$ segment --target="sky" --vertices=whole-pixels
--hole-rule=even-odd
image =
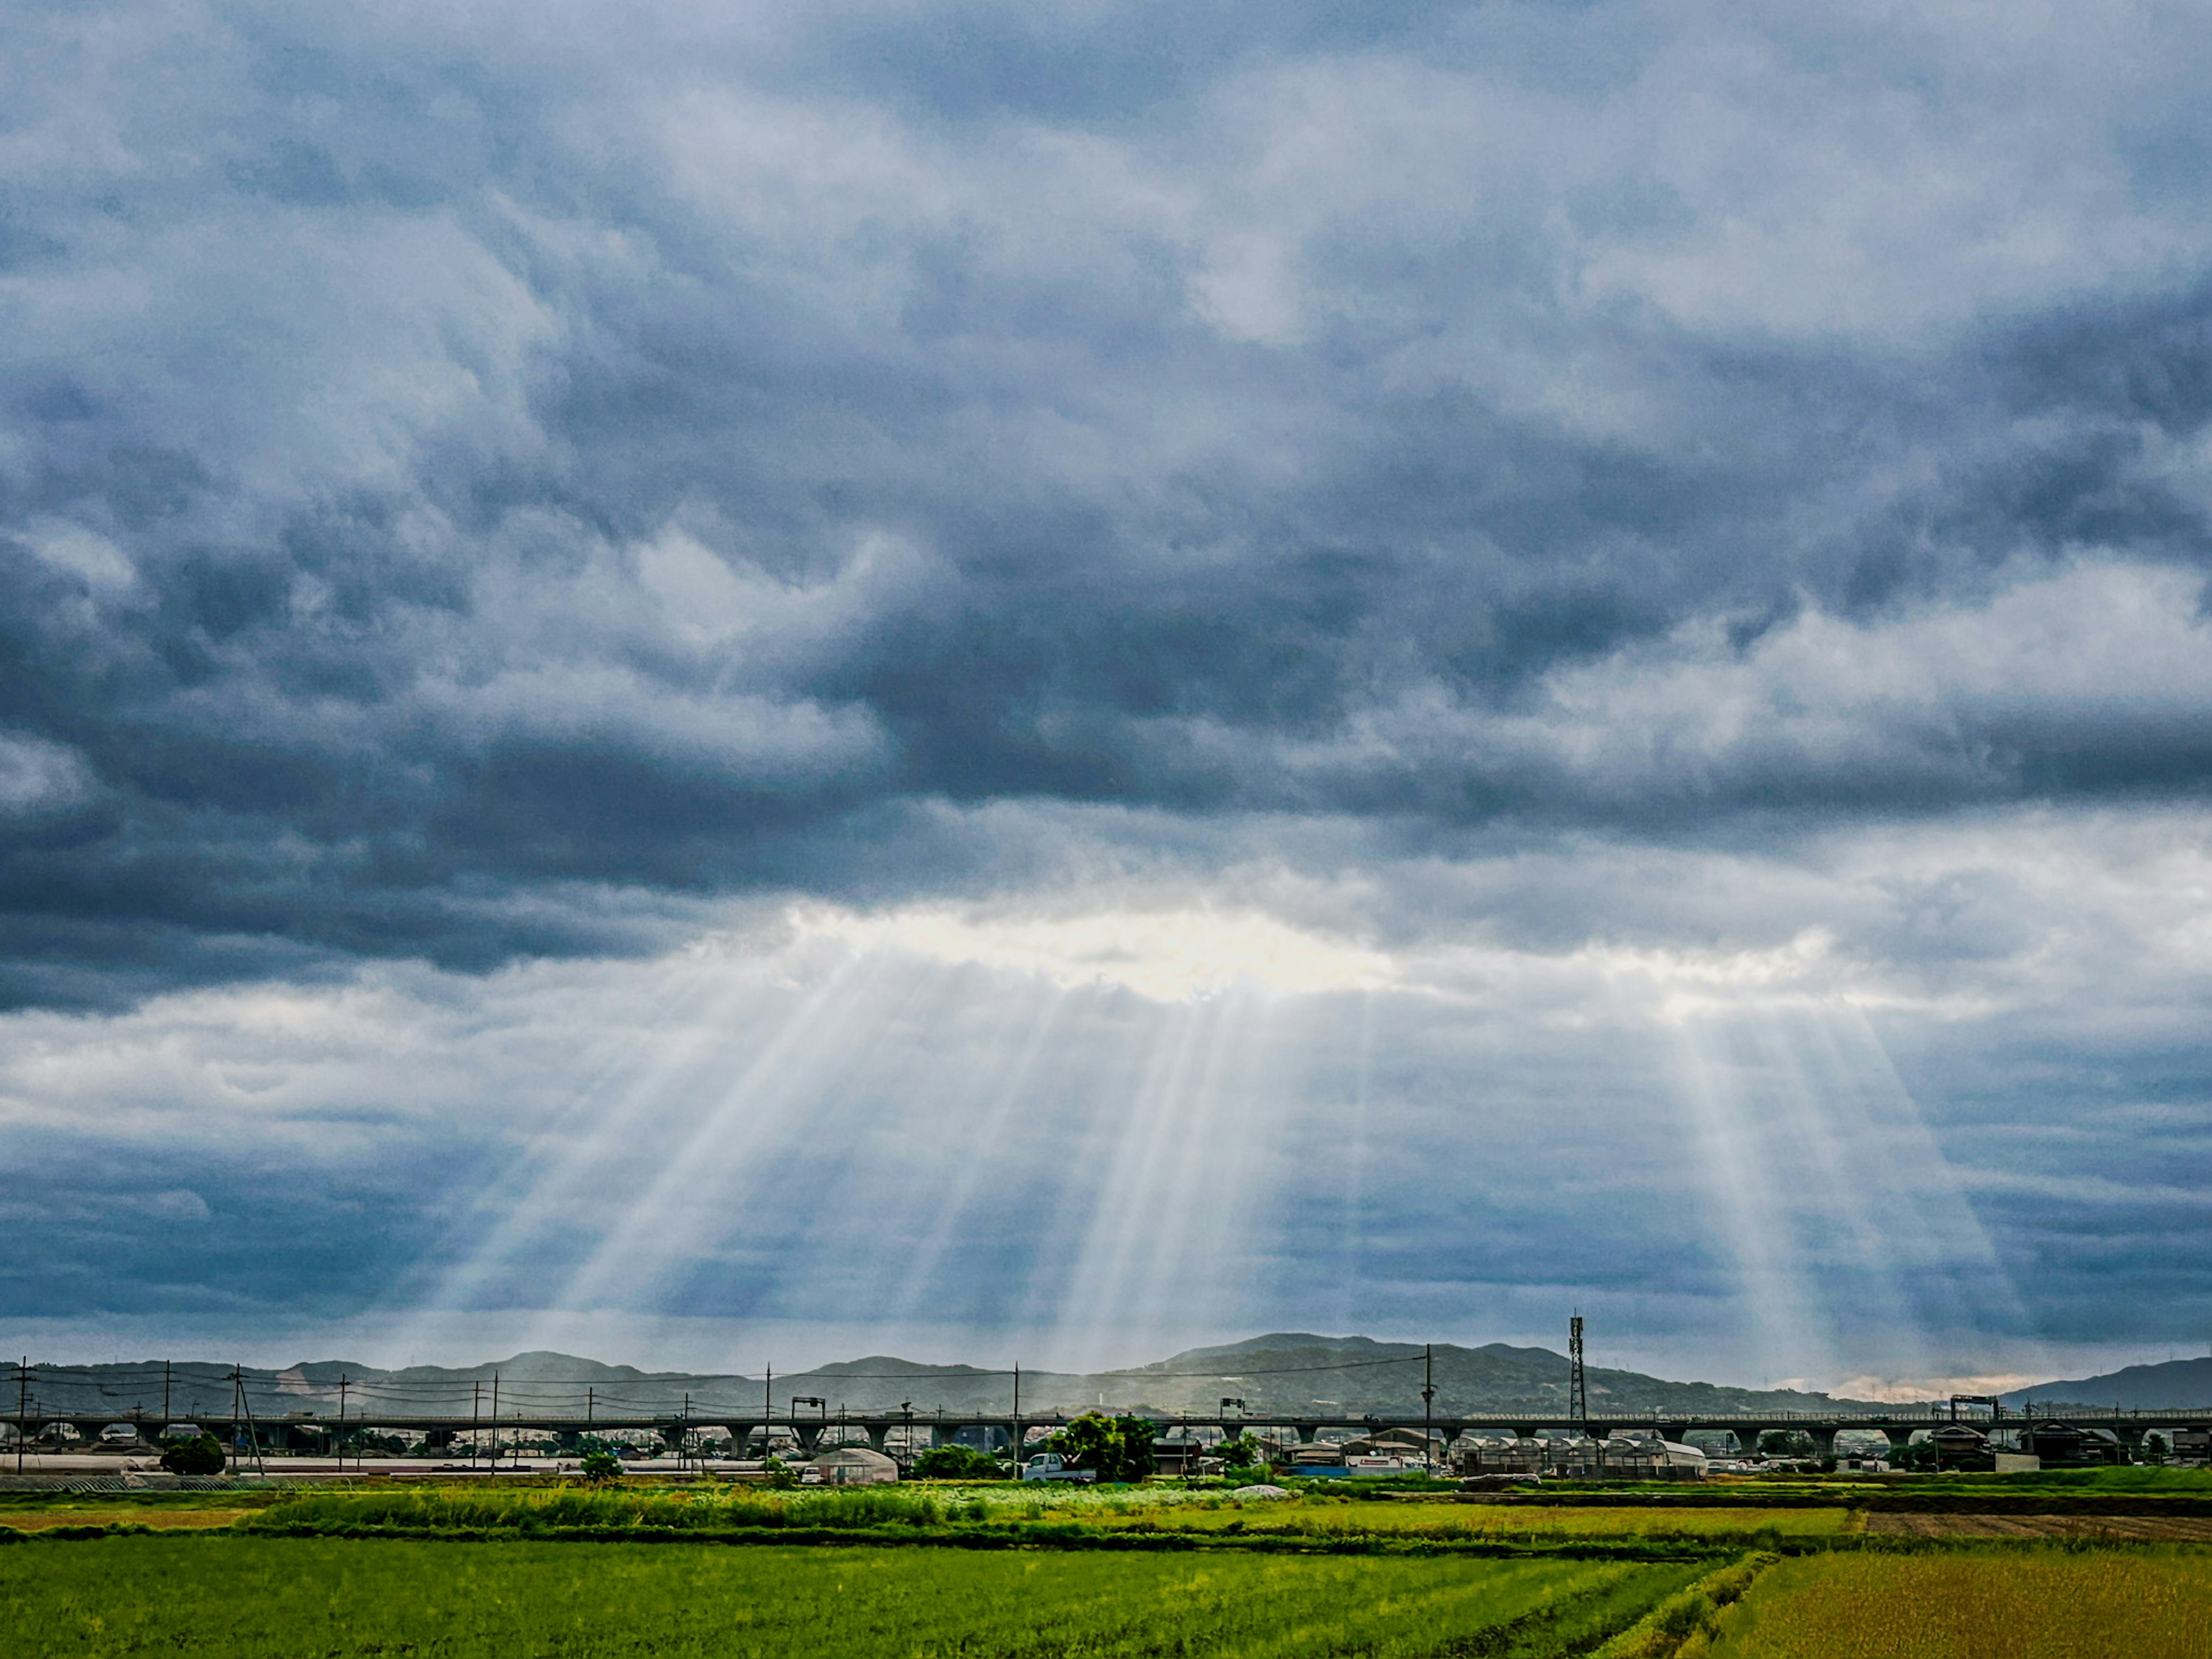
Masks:
[[[1120,1364],[1275,1328],[1557,1346],[1579,1309],[1596,1360],[1682,1376],[1903,1393],[2202,1352],[2212,1340],[2212,15],[2179,3],[1115,3],[1115,0],[19,4],[0,14],[0,1340],[41,1357],[471,1361],[526,1346],[721,1371],[892,1352],[936,1362]]]

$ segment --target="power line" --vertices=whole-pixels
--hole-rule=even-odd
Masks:
[[[1334,1373],[1425,1362],[1424,1351],[1402,1355],[1308,1364],[1171,1371],[1143,1367],[1030,1373],[1033,1377],[1115,1377],[1138,1381],[1204,1379]],[[312,1378],[272,1370],[251,1379],[302,1399],[353,1389],[402,1401],[404,1396],[459,1395],[480,1386],[482,1378]],[[721,1382],[750,1385],[757,1379],[744,1372],[710,1374],[671,1374],[625,1380],[612,1386],[596,1377],[537,1377],[503,1386],[507,1395],[540,1399],[550,1391],[595,1389],[599,1400],[617,1403],[626,1396],[652,1396],[680,1390],[684,1384]],[[197,1378],[183,1369],[153,1365],[106,1368],[25,1364],[50,1382],[94,1391],[108,1399],[152,1393],[151,1384],[157,1375],[181,1382],[230,1381],[239,1374],[210,1368],[208,1378]],[[786,1375],[833,1383],[854,1381],[980,1381],[1015,1376],[1020,1370],[956,1366],[877,1373],[821,1370]],[[104,1385],[121,1379],[116,1371],[144,1370],[149,1387],[128,1392]]]

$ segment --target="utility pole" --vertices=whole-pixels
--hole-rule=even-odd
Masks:
[[[471,1438],[471,1465],[473,1470],[479,1456],[480,1420],[482,1390],[481,1378],[472,1381]]]
[[[1013,1368],[1012,1440],[1012,1451],[1017,1478],[1020,1476],[1024,1445],[1024,1438],[1021,1421],[1020,1387],[1021,1383],[1021,1371],[1018,1362]]]
[[[341,1399],[338,1424],[338,1437],[336,1448],[338,1471],[343,1473],[343,1456],[345,1426],[347,1414],[346,1405],[349,1378],[342,1374],[339,1383]]]
[[[594,1414],[595,1399],[595,1388],[587,1385],[586,1417],[587,1430],[592,1425]]]
[[[492,1421],[493,1436],[490,1462],[493,1472],[496,1474],[500,1451],[499,1407],[500,1373],[495,1370],[493,1381]]]
[[[164,1372],[162,1401],[163,1426],[166,1430],[171,1407],[171,1362],[165,1359],[163,1367]]]
[[[1432,1346],[1425,1344],[1424,1354],[1425,1376],[1422,1395],[1424,1405],[1424,1474],[1433,1474],[1431,1454],[1433,1443],[1432,1419],[1432,1403],[1434,1396],[1432,1363],[1433,1358]]]
[[[19,1475],[23,1472],[27,1427],[27,1387],[28,1368],[27,1355],[24,1355],[19,1367],[19,1399],[16,1444],[16,1467]]]
[[[242,1366],[236,1366],[234,1372],[237,1385],[237,1407],[244,1415],[248,1437],[248,1443],[258,1473],[266,1479],[266,1471],[258,1444],[258,1430],[252,1417],[250,1401],[244,1386]]]
[[[1577,1313],[1571,1317],[1570,1353],[1571,1367],[1571,1410],[1577,1429],[1585,1439],[1589,1437],[1589,1414],[1585,1372],[1583,1316]]]
[[[772,1397],[773,1371],[772,1364],[766,1366],[763,1389],[764,1416],[762,1432],[763,1440],[763,1462],[773,1456],[773,1401]]]

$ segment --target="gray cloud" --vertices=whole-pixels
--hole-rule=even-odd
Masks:
[[[2106,825],[2065,869],[2125,866],[2118,823],[2186,843],[2212,772],[2202,596],[2212,492],[2212,263],[2201,94],[2212,33],[2187,12],[2085,5],[1992,30],[1977,9],[1549,6],[1221,9],[862,4],[795,8],[389,8],[345,16],[246,4],[21,9],[0,27],[0,1003],[117,1012],[198,984],[343,986],[395,959],[472,974],[539,959],[658,958],[744,904],[1121,903],[1200,892],[1397,952],[1481,940],[1528,952],[1773,953],[1818,932],[1844,993],[1978,1011],[1977,1064],[2011,1052],[2039,951],[2111,957],[2035,874],[2051,822]],[[2069,1173],[2018,1150],[1972,1193],[2057,1286],[2027,1193]],[[2136,1226],[2095,1194],[2135,1178],[2124,1127],[2082,1151],[2080,1237]],[[2120,1042],[2127,1097],[2195,1073]],[[226,1197],[185,1155],[131,1190]],[[363,1191],[444,1190],[400,1153]],[[1974,1092],[1931,1037],[1923,1093]],[[2004,1098],[2035,1116],[2042,1073],[2016,1059]],[[2101,1039],[2081,1032],[2051,1073],[2074,1079]],[[434,1256],[436,1203],[397,1232]],[[1955,836],[2002,844],[1986,856],[1922,855]]]

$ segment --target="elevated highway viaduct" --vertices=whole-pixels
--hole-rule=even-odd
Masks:
[[[624,1415],[532,1413],[395,1414],[374,1411],[345,1417],[313,1413],[245,1418],[224,1413],[99,1414],[76,1410],[0,1413],[0,1421],[34,1437],[56,1425],[69,1424],[82,1439],[94,1440],[111,1424],[129,1423],[150,1443],[173,1422],[222,1430],[233,1440],[251,1433],[264,1449],[309,1449],[366,1428],[390,1431],[441,1449],[467,1435],[550,1433],[572,1443],[587,1436],[652,1434],[677,1451],[694,1431],[725,1429],[739,1446],[768,1431],[787,1433],[810,1452],[825,1441],[859,1440],[883,1450],[894,1430],[907,1431],[906,1443],[952,1443],[964,1430],[999,1431],[1011,1441],[1055,1431],[1072,1420],[1063,1411],[1012,1415],[957,1411],[768,1413],[700,1407],[689,1413]],[[1615,1431],[1658,1433],[1668,1440],[1726,1431],[1748,1447],[1765,1431],[1795,1431],[1809,1436],[1819,1456],[1833,1456],[1837,1435],[1852,1430],[1880,1431],[1894,1444],[1957,1419],[1986,1429],[2021,1426],[2044,1414],[1956,1419],[1947,1410],[1902,1409],[1881,1414],[1686,1413],[1591,1416],[1585,1427],[1600,1439]],[[1419,1429],[1425,1419],[1418,1412],[1385,1416],[1264,1415],[1242,1419],[1215,1414],[1148,1414],[1165,1437],[1182,1437],[1195,1429],[1227,1434],[1274,1430],[1311,1442],[1325,1429],[1365,1434],[1392,1427]],[[2133,1451],[2149,1429],[2202,1428],[2212,1422],[2212,1406],[2187,1409],[2061,1413],[2069,1424],[2111,1431]],[[1431,1416],[1426,1424],[1448,1443],[1462,1433],[1531,1438],[1573,1433],[1572,1425],[1559,1417],[1515,1413]]]

